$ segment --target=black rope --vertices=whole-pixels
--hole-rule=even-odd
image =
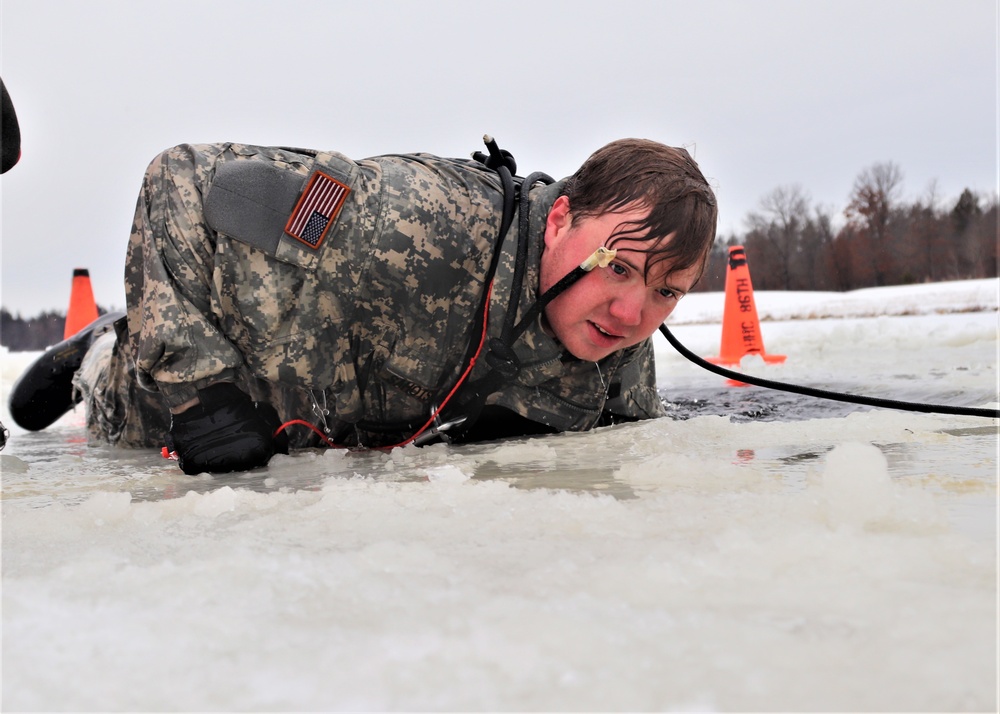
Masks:
[[[483,301],[478,311],[470,333],[473,337],[469,343],[462,364],[468,364],[475,354],[478,346],[475,336],[481,334],[483,329],[484,309],[491,295],[491,287],[499,265],[506,236],[513,222],[518,191],[518,183],[515,178],[516,163],[510,152],[500,149],[493,137],[486,135],[482,138],[489,152],[488,155],[478,151],[473,153],[473,159],[496,171],[500,180],[503,197],[501,223],[489,267],[484,279]]]
[[[514,322],[519,303],[528,254],[528,232],[529,190],[536,182],[553,183],[554,179],[541,172],[532,173],[525,180],[515,176],[516,163],[510,152],[501,149],[490,135],[485,135],[484,142],[489,153],[475,152],[473,158],[496,171],[500,178],[503,195],[503,210],[500,230],[485,283],[491,286],[501,258],[507,232],[513,221],[515,201],[519,209],[518,243],[516,247],[511,294],[500,337],[489,340],[484,358],[491,368],[483,377],[466,385],[464,395],[458,397],[448,413],[460,413],[464,422],[463,430],[473,425],[482,409],[488,396],[516,377],[521,367],[512,345],[523,326],[515,327]],[[485,317],[485,311],[480,309],[473,335],[482,333],[487,327],[482,322]],[[470,342],[464,362],[468,363],[475,353],[477,345],[474,339]],[[485,290],[484,300],[490,300],[490,290]],[[462,429],[455,429],[455,434],[460,433]]]
[[[517,169],[511,156],[501,157],[501,150],[497,148],[495,141],[490,137],[484,137],[491,152],[490,157],[477,159],[496,171],[500,178],[503,196],[503,204],[500,229],[489,269],[484,284],[489,285],[492,281],[497,269],[502,252],[504,240],[513,221],[517,189],[514,179],[512,168]]]
[[[530,240],[528,236],[529,226],[530,197],[529,193],[532,186],[538,182],[549,184],[554,183],[554,179],[543,172],[534,172],[523,181],[519,198],[518,233],[518,241],[512,281],[512,293],[505,317],[501,338],[507,346],[511,346],[523,330],[523,328],[515,333],[515,320],[522,290],[524,274],[526,270],[527,257]]]
[[[590,271],[578,266],[562,278],[540,297],[534,303],[514,330],[511,336],[511,342],[516,341],[527,328],[535,317],[542,312],[549,303]]]
[[[719,375],[752,385],[819,398],[846,402],[876,407],[927,413],[935,413],[992,418],[1000,418],[1000,410],[994,409],[928,404],[887,399],[835,392],[770,380],[733,371],[707,361],[687,349],[670,331],[665,325],[660,325],[660,331],[674,348],[683,356],[700,367]]]

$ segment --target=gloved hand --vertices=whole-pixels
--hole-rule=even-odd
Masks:
[[[168,447],[177,453],[179,466],[185,473],[191,475],[203,472],[218,473],[247,470],[266,465],[274,453],[288,453],[287,437],[282,433],[276,440],[272,435],[280,425],[278,414],[271,405],[261,402],[253,402],[247,394],[231,383],[218,383],[199,391],[199,403],[178,414],[172,415]]]

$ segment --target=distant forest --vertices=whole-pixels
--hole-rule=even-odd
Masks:
[[[65,321],[65,313],[53,311],[44,312],[35,317],[23,318],[19,315],[15,316],[5,309],[0,309],[0,344],[11,351],[31,351],[42,350],[63,340]],[[104,314],[108,311],[98,306],[98,314]]]
[[[868,287],[964,279],[990,278],[998,276],[998,196],[980,196],[966,188],[956,200],[941,199],[933,185],[921,199],[907,203],[900,198],[903,176],[897,164],[877,163],[858,174],[836,230],[833,213],[813,206],[801,186],[778,187],[761,198],[758,210],[747,215],[745,233],[717,239],[707,270],[696,290],[723,291],[729,246],[744,245],[755,290],[798,290],[845,291]]]
[[[998,277],[998,196],[980,196],[966,188],[954,202],[937,195],[933,186],[918,201],[906,202],[901,197],[903,175],[898,166],[891,162],[874,164],[858,174],[841,217],[814,205],[798,185],[779,187],[762,197],[758,210],[747,215],[745,233],[718,237],[705,273],[696,291],[724,291],[729,246],[744,245],[755,290],[793,290],[846,291],[865,287]],[[0,344],[12,351],[40,350],[63,339],[64,313],[46,312],[34,318],[22,318],[0,308]]]

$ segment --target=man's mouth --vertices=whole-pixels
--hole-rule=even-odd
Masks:
[[[604,343],[613,343],[621,340],[624,336],[610,332],[601,326],[594,322],[588,320],[588,323],[591,327],[596,341]]]

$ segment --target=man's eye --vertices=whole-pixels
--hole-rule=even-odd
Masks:
[[[663,298],[668,299],[679,299],[676,293],[672,290],[668,288],[661,288],[658,292]]]
[[[627,269],[623,266],[617,263],[610,263],[609,266],[612,270],[614,272],[619,275],[624,275],[627,273]]]

